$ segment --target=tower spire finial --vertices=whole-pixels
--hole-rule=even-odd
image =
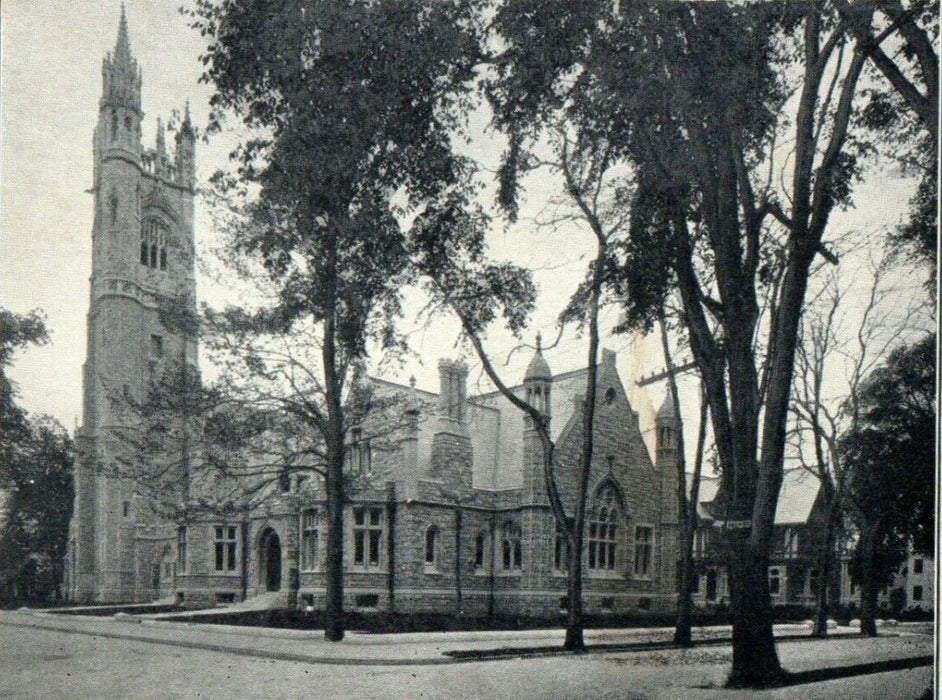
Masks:
[[[131,58],[131,54],[126,15],[125,6],[122,2],[118,33],[114,55],[117,62],[129,63]]]
[[[541,332],[538,331],[536,335],[536,348],[537,352],[541,352],[542,350],[542,337]]]

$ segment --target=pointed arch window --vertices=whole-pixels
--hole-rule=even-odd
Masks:
[[[117,195],[112,189],[109,199],[109,220],[111,225],[114,226],[117,220],[117,216],[118,200]]]
[[[590,569],[599,570],[615,570],[616,561],[620,514],[619,499],[617,492],[613,484],[607,482],[598,491],[591,511],[588,526],[588,565]]]
[[[486,544],[488,539],[484,532],[479,532],[475,537],[474,560],[474,571],[480,571],[484,569],[486,558]]]
[[[503,569],[508,571],[513,570],[520,570],[522,563],[522,556],[521,533],[519,526],[509,521],[503,525],[502,534],[502,559]]]
[[[435,525],[431,525],[426,529],[425,540],[425,565],[426,569],[437,569],[439,554],[439,530]]]
[[[142,223],[140,249],[140,263],[145,266],[154,269],[166,270],[168,261],[167,250],[167,243],[169,236],[169,232],[165,225],[155,219],[147,219]]]

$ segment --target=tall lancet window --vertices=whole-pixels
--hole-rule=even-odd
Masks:
[[[140,263],[145,266],[154,269],[167,270],[167,242],[169,235],[166,227],[156,219],[147,219],[142,223],[140,249]]]
[[[589,515],[588,534],[588,564],[590,569],[607,570],[615,570],[618,540],[619,510],[619,499],[614,487],[611,483],[606,483],[599,490]]]

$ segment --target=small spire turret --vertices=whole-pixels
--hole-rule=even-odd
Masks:
[[[548,421],[550,416],[550,399],[553,376],[550,368],[542,353],[542,335],[537,332],[536,341],[536,349],[525,373],[524,384],[527,402],[534,406]]]
[[[157,121],[156,150],[158,155],[163,159],[166,157],[166,147],[165,134],[162,120],[158,116]]]
[[[195,131],[192,124],[188,99],[184,108],[184,116],[176,136],[175,163],[178,177],[181,183],[191,187],[195,182]]]
[[[191,138],[195,136],[192,125],[188,98],[185,102],[184,111],[184,115],[180,130],[178,134],[178,139],[184,136],[191,137]]]
[[[657,432],[656,445],[657,450],[674,450],[677,446],[677,435],[681,427],[681,422],[676,410],[672,388],[669,385],[664,401],[658,411],[655,420]]]

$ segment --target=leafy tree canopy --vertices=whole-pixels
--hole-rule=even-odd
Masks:
[[[883,366],[873,372],[860,391],[860,417],[857,429],[843,436],[840,446],[850,468],[851,515],[871,521],[883,520],[885,531],[898,538],[900,534],[912,539],[915,550],[929,556],[934,552],[935,508],[935,444],[933,438],[936,422],[936,388],[935,355],[936,338],[934,334],[913,345],[895,350]]]
[[[338,342],[353,358],[363,354],[368,329],[379,311],[379,338],[386,346],[395,342],[389,323],[399,312],[399,296],[408,268],[407,244],[399,220],[461,182],[466,166],[451,152],[450,131],[454,124],[453,103],[467,98],[477,56],[475,3],[371,2],[297,3],[274,13],[269,2],[197,2],[195,25],[213,40],[203,60],[208,67],[203,79],[214,84],[212,126],[218,127],[224,113],[233,112],[258,134],[233,153],[241,181],[259,185],[258,198],[246,209],[250,221],[234,241],[233,253],[259,256],[278,288],[278,302],[268,319],[285,328],[310,312],[315,323],[336,312]],[[238,189],[236,178],[218,176],[215,182],[231,194]]]

